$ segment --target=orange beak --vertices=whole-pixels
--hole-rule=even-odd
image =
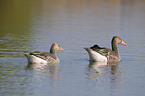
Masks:
[[[127,44],[123,41],[122,40],[121,45],[123,45],[127,46]]]
[[[64,49],[60,47],[60,49],[58,50],[64,51]]]

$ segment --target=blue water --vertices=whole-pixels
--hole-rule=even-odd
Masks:
[[[145,0],[107,0],[92,0],[88,1],[78,0],[68,1],[64,0],[54,1],[44,0],[33,2],[21,1],[17,0],[17,3],[12,1],[10,2],[4,1],[0,1],[1,8],[0,13],[1,13],[0,18],[0,95],[3,96],[72,96],[138,96],[144,96],[145,82],[145,51],[145,43],[144,45],[145,37],[145,11],[144,13],[145,5]],[[101,66],[96,63],[90,63],[88,53],[82,48],[91,46],[97,44],[100,46],[111,48],[110,42],[113,36],[116,35],[120,36],[128,46],[118,45],[119,51],[122,59],[119,63],[106,66]],[[60,43],[61,47],[66,51],[58,51],[57,54],[61,61],[59,64],[51,66],[38,66],[28,67],[26,58],[23,54],[27,52],[34,51],[48,51],[52,43],[56,42]]]

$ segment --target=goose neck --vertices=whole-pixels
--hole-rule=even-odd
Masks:
[[[116,55],[116,56],[120,58],[120,55],[118,49],[116,40],[113,40],[112,43],[112,51],[114,51]]]

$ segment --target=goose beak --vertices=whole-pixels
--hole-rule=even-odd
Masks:
[[[60,49],[58,50],[64,51],[64,49],[60,47]]]
[[[127,46],[127,44],[123,41],[122,40],[121,45],[123,45]]]

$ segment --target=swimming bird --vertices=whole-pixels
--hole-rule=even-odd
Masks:
[[[97,44],[89,48],[83,48],[88,52],[90,59],[90,61],[94,61],[107,62],[119,62],[121,59],[117,46],[117,44],[121,44],[127,46],[127,44],[118,36],[114,36],[112,39],[111,43],[112,45],[112,50],[108,48],[98,46]]]
[[[55,43],[54,43],[51,45],[50,52],[44,52],[36,51],[24,54],[27,58],[28,60],[28,64],[38,64],[36,63],[43,64],[50,64],[48,63],[53,64],[51,63],[55,64],[53,63],[58,64],[60,61],[58,57],[57,58],[56,51],[60,50],[63,51],[65,50],[59,45],[61,44]]]

